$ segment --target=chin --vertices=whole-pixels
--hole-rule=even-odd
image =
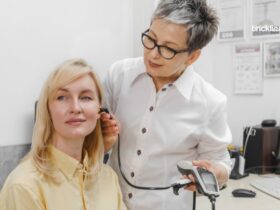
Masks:
[[[72,139],[85,139],[85,137],[89,135],[92,131],[90,132],[75,132],[70,134],[72,135],[70,135]]]
[[[155,77],[165,77],[165,74],[164,76],[160,70],[159,72],[157,68],[157,70],[149,69],[148,68],[147,72],[150,76]]]

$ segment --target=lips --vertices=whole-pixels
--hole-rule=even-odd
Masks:
[[[67,120],[66,123],[72,125],[78,125],[86,121],[85,119],[77,118],[74,118]]]
[[[162,66],[162,65],[155,63],[151,61],[148,61],[150,67],[154,68],[158,68]]]

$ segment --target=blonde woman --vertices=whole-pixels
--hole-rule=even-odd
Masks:
[[[36,118],[33,134],[31,151],[7,178],[0,195],[0,209],[7,210],[121,210],[126,209],[123,203],[117,176],[112,169],[102,163],[104,152],[102,134],[100,124],[100,115],[99,111],[103,98],[100,84],[95,74],[90,66],[83,59],[73,59],[65,62],[50,75],[43,88],[38,102]]]

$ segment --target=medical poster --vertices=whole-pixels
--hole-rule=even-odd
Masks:
[[[218,0],[217,3],[218,7],[218,11],[220,19],[220,23],[218,31],[218,39],[219,41],[240,40],[245,38],[245,17],[246,1],[242,0]]]
[[[235,63],[234,64],[235,75],[234,94],[263,94],[263,85],[262,62],[262,51],[260,43],[247,43],[245,44],[236,44],[234,47],[234,59]]]
[[[257,38],[255,37],[260,37],[279,36],[280,34],[280,0],[251,0],[251,36]]]
[[[264,48],[264,76],[267,77],[279,77],[280,75],[280,41],[273,41],[269,42],[265,42],[264,45],[263,50]]]

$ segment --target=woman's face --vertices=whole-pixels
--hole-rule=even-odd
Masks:
[[[159,53],[156,47],[154,49],[150,49],[144,48],[144,60],[147,72],[154,78],[164,78],[168,79],[169,78],[178,77],[187,66],[188,64],[189,56],[187,52],[181,53],[176,54],[172,59],[168,60],[162,57]],[[162,19],[155,19],[152,23],[147,34],[159,45],[165,46],[174,50],[178,51],[183,50],[187,48],[187,37],[186,26],[182,25],[175,24],[170,22],[168,22]]]
[[[66,140],[84,140],[85,137],[93,131],[96,125],[97,120],[100,116],[99,113],[100,103],[98,98],[98,94],[96,86],[91,76],[87,75],[76,80],[65,86],[60,88],[55,94],[54,98],[49,102],[49,109],[54,129],[54,135],[57,140],[61,139]]]

